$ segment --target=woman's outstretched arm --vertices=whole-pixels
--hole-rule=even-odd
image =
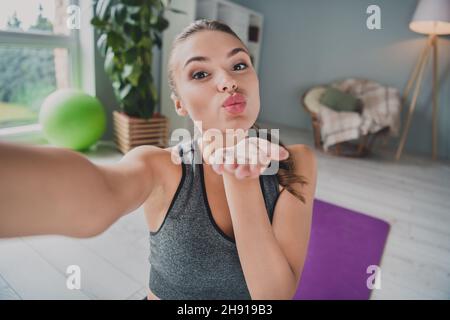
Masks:
[[[12,237],[45,234],[57,234],[75,237],[92,237],[102,232],[123,215],[132,211],[140,206],[152,191],[154,183],[152,175],[152,154],[162,149],[151,146],[142,146],[129,151],[118,163],[96,165],[77,152],[67,149],[44,146],[37,146],[0,142],[0,237]]]

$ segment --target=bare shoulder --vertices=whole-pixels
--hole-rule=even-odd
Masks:
[[[294,145],[285,146],[293,157],[297,168],[296,169],[301,171],[310,170],[317,170],[317,162],[316,155],[314,149],[307,145],[303,144],[293,144]]]
[[[161,181],[163,183],[164,178],[171,178],[170,173],[179,166],[179,161],[180,159],[176,151],[177,150],[176,146],[169,147],[165,148],[161,148],[156,146],[144,145],[145,146],[140,146],[141,150],[140,152],[142,157],[148,161],[152,169],[154,177]]]
[[[146,165],[147,169],[157,171],[161,165],[164,165],[170,158],[173,147],[161,148],[157,146],[149,145],[142,145],[134,148],[128,152],[124,155],[120,162],[138,162],[142,163]]]
[[[152,145],[142,145],[135,147],[129,151],[124,155],[123,159],[128,158],[139,159],[143,160],[148,159],[151,157],[156,157],[161,156],[171,151],[172,147],[164,148]]]
[[[153,189],[164,183],[162,172],[167,172],[167,166],[171,161],[171,148],[162,148],[151,145],[141,145],[132,149],[121,158],[118,163],[110,165],[107,164],[100,166],[106,177],[110,180],[109,183],[112,186],[123,186],[124,181],[132,183],[137,188],[145,193],[150,194]]]
[[[289,150],[288,151],[292,152],[296,155],[307,155],[315,158],[315,153],[313,148],[305,144],[291,144],[293,145],[288,145],[285,147]]]

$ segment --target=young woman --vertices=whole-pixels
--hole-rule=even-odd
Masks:
[[[246,47],[228,26],[218,21],[198,20],[181,32],[173,43],[168,69],[173,102],[179,116],[188,116],[196,123],[201,123],[201,138],[164,149],[153,146],[140,146],[127,153],[118,163],[97,165],[75,152],[60,148],[26,146],[0,142],[0,238],[44,234],[60,234],[75,237],[92,237],[104,231],[119,218],[143,205],[150,233],[150,278],[148,299],[291,299],[295,293],[301,276],[309,239],[317,170],[314,152],[305,145],[285,146],[279,141],[279,153],[269,152],[275,144],[269,134],[268,139],[248,137],[249,129],[259,129],[255,122],[260,109],[259,82]],[[267,142],[268,148],[256,147],[257,162],[251,162],[249,154],[245,159],[245,163],[237,161],[240,152],[234,154],[230,165],[227,150],[238,150],[242,144],[250,145],[252,141]],[[222,134],[224,146],[220,146],[205,138],[205,132],[211,128]],[[235,141],[227,138],[227,129],[241,129],[246,133]],[[279,164],[278,173],[270,175],[261,174],[272,160]],[[173,154],[180,155],[181,163],[174,161]],[[225,164],[216,161],[219,157],[226,160]]]

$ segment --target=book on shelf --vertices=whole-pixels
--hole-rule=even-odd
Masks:
[[[249,31],[248,40],[254,42],[258,42],[259,40],[259,27],[254,25],[250,25],[249,27]]]

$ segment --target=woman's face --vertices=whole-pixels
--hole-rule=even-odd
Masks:
[[[207,30],[195,33],[176,47],[173,53],[173,75],[178,97],[172,97],[178,114],[182,116],[189,115],[193,121],[201,121],[201,128],[203,132],[213,128],[218,129],[223,133],[228,129],[241,129],[248,130],[256,120],[260,107],[259,84],[258,78],[246,49],[240,40],[229,34],[223,32]],[[245,109],[239,114],[230,113],[223,105],[226,99],[232,95],[234,86],[237,86],[236,92],[244,96],[246,103]]]

